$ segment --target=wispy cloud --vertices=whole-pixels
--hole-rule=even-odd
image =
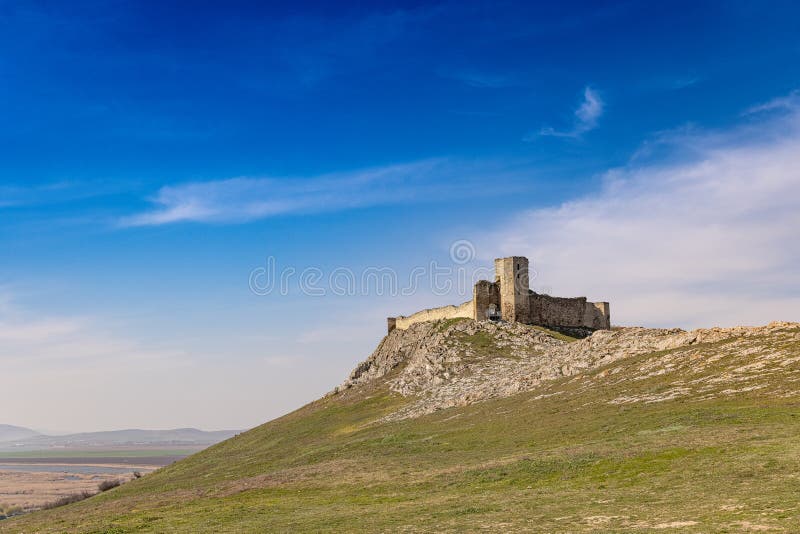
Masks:
[[[787,95],[772,99],[767,102],[756,105],[749,108],[743,113],[748,115],[771,111],[795,111],[800,110],[800,90],[795,90]]]
[[[134,342],[112,333],[110,329],[91,317],[46,315],[31,312],[17,304],[9,293],[4,291],[0,296],[0,359],[9,370],[16,367],[42,370],[43,365],[51,372],[55,370],[62,374],[82,374],[88,370],[128,364],[149,364],[163,357],[171,357],[175,362],[176,352],[143,348]]]
[[[514,182],[514,171],[489,162],[476,163],[443,159],[430,159],[416,162],[345,172],[293,178],[259,178],[243,177],[162,187],[151,200],[155,208],[145,212],[124,217],[120,222],[122,226],[148,226],[190,221],[218,223],[242,222],[281,215],[336,211],[363,207],[442,198],[444,194],[463,197],[478,189],[470,186],[501,177]]]
[[[89,194],[84,191],[79,191],[80,188],[74,183],[62,182],[57,182],[53,183],[49,183],[29,185],[0,185],[0,208],[29,205],[57,201],[65,197],[69,199],[76,198]]]
[[[800,262],[800,241],[797,237],[800,219],[800,114],[796,94],[753,109],[780,111],[749,119],[733,129],[722,131],[687,130],[667,138],[676,157],[668,158],[660,151],[657,160],[634,159],[628,166],[606,172],[601,192],[548,209],[539,209],[521,213],[485,237],[483,249],[498,254],[526,253],[533,261],[539,277],[531,283],[563,295],[585,294],[591,298],[612,300],[612,318],[619,324],[698,326],[720,324],[763,323],[773,320],[800,320],[800,290],[797,283],[797,266]]]
[[[685,77],[683,78],[676,78],[672,80],[669,84],[669,88],[674,90],[678,90],[687,88],[695,85],[702,80],[698,77]]]
[[[298,80],[302,86],[313,86],[337,74],[351,73],[379,61],[385,61],[389,54],[383,53],[389,45],[417,30],[427,20],[441,11],[440,6],[423,6],[418,8],[398,9],[379,9],[371,11],[362,16],[314,16],[308,13],[268,21],[258,20],[254,21],[253,31],[263,31],[266,23],[270,29],[268,37],[279,60],[278,64],[290,74],[288,87],[296,90]],[[257,78],[270,86],[276,86],[276,74],[280,76],[281,72],[270,72],[267,77],[262,73]],[[259,66],[262,62],[258,61],[252,70],[260,71]],[[252,80],[245,83],[252,86]]]
[[[73,334],[81,329],[81,321],[73,318],[66,319],[41,319],[31,322],[11,322],[4,320],[0,320],[0,341],[5,344],[19,342],[43,342],[56,338]]]
[[[576,138],[596,128],[600,117],[604,114],[605,103],[597,92],[589,86],[584,88],[583,100],[574,113],[574,123],[571,129],[565,130],[557,130],[551,127],[543,127],[538,133],[539,136],[546,136]],[[535,136],[528,135],[525,139],[532,140]]]
[[[0,185],[0,209],[37,206],[52,204],[62,204],[84,200],[105,195],[117,193],[126,186],[119,183],[106,183],[98,181],[74,180],[63,180],[50,182],[34,183],[8,184]]]
[[[153,388],[153,383],[161,377],[167,377],[178,368],[184,371],[191,364],[182,350],[144,344],[127,335],[118,333],[98,319],[89,316],[57,315],[28,308],[18,303],[9,292],[0,286],[0,359],[5,380],[0,392],[0,421],[15,421],[25,425],[56,427],[60,430],[93,429],[133,425],[154,424],[159,407],[145,407],[152,399],[142,399],[141,384],[148,384],[152,397],[161,398],[161,408],[175,397],[173,388]]]
[[[455,80],[471,87],[485,89],[498,89],[512,87],[520,87],[529,85],[529,82],[514,75],[474,69],[439,69],[439,75],[444,78]]]
[[[696,86],[706,79],[702,76],[690,73],[685,73],[681,75],[677,74],[656,76],[644,78],[637,83],[634,83],[632,87],[638,90],[649,92],[679,91]]]

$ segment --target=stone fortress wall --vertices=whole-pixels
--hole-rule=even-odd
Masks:
[[[406,329],[413,324],[422,322],[454,318],[473,318],[473,308],[472,301],[468,301],[458,306],[450,305],[437,308],[425,309],[415,313],[407,317],[401,316],[394,318],[389,318],[395,320],[395,327],[399,329]]]
[[[469,318],[480,321],[501,319],[505,321],[553,327],[571,327],[596,329],[611,329],[609,302],[589,302],[585,297],[565,298],[536,293],[529,289],[528,271],[529,263],[527,258],[519,256],[495,259],[495,282],[483,280],[477,282],[473,289],[473,299],[458,306],[453,305],[423,310],[408,316],[391,317],[387,319],[389,333],[395,329],[406,329],[413,324],[428,321],[457,318]]]

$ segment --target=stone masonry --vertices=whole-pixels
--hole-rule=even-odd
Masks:
[[[419,311],[407,317],[403,316],[387,318],[389,332],[395,329],[406,329],[413,324],[428,321],[456,318],[469,318],[477,321],[498,320],[558,328],[586,328],[595,330],[610,329],[610,307],[608,302],[588,302],[585,297],[565,298],[536,293],[529,289],[529,260],[521,255],[495,259],[495,281],[478,280],[473,289],[473,299],[457,306],[453,305]]]

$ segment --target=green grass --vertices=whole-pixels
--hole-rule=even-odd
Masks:
[[[492,333],[485,331],[478,331],[472,334],[461,332],[454,333],[453,338],[462,345],[474,351],[473,360],[479,360],[489,357],[518,358],[518,355],[513,347],[499,344],[497,338]],[[561,341],[570,342],[576,341],[577,339],[543,327],[533,326],[533,328]]]
[[[123,486],[73,505],[0,522],[0,532],[245,532],[430,531],[651,532],[682,524],[682,532],[738,532],[754,525],[792,531],[800,524],[800,405],[795,397],[782,397],[759,390],[726,397],[617,405],[607,402],[622,394],[641,394],[664,391],[682,377],[659,375],[632,382],[589,382],[615,366],[628,368],[649,358],[641,355],[589,372],[585,379],[565,378],[524,394],[441,411],[418,419],[387,423],[376,421],[408,401],[380,387],[365,388],[324,399]],[[793,387],[786,373],[773,377],[775,388]],[[720,373],[722,368],[711,367],[707,373]],[[707,345],[696,350],[719,350]],[[798,346],[787,347],[799,356]]]
[[[455,337],[457,339],[475,350],[480,354],[485,354],[491,352],[497,352],[499,349],[496,343],[495,337],[490,333],[483,331],[479,331],[473,334],[460,334]]]
[[[488,358],[500,357],[507,358],[514,358],[516,356],[512,347],[499,345],[495,336],[491,333],[483,331],[479,331],[473,334],[469,334],[461,332],[456,332],[453,337],[461,346],[472,350],[471,361],[479,361]]]

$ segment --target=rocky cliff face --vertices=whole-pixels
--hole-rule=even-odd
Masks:
[[[782,372],[784,380],[770,381],[771,387],[785,387],[774,393],[785,396],[798,394],[800,379],[798,366],[800,342],[800,323],[775,322],[763,327],[714,328],[697,330],[628,328],[611,331],[598,331],[584,339],[576,340],[532,326],[464,320],[447,320],[416,324],[406,330],[396,330],[387,335],[370,357],[355,368],[347,380],[332,393],[336,394],[379,380],[385,380],[391,390],[413,399],[405,407],[386,418],[391,420],[414,417],[448,407],[465,405],[491,398],[507,396],[539,387],[558,378],[574,376],[579,380],[596,385],[598,381],[617,384],[629,380],[640,380],[656,374],[676,374],[675,385],[645,398],[620,396],[612,403],[655,402],[681,396],[725,395],[761,388],[764,376]]]

